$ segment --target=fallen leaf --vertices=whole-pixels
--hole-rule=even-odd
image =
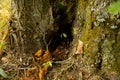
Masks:
[[[41,50],[38,50],[35,54],[36,57],[40,57],[43,53],[45,51]]]
[[[40,50],[36,52],[35,55],[36,60],[40,62],[40,64],[42,64],[51,60],[52,58],[50,53],[49,50],[43,51],[44,50]]]
[[[43,66],[45,67],[40,67],[39,74],[39,79],[42,80],[46,80],[44,78],[46,73],[47,73],[49,66]]]
[[[83,54],[83,43],[80,39],[78,42],[77,51],[76,53],[79,54],[77,53],[82,54]]]

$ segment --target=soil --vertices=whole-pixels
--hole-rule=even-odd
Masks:
[[[63,42],[56,48],[56,50],[52,52],[49,52],[51,56],[51,58],[44,62],[43,60],[42,64],[40,61],[41,59],[35,56],[36,52],[32,54],[16,53],[13,51],[10,52],[3,55],[0,63],[0,67],[6,72],[7,76],[7,78],[0,76],[0,80],[54,80],[52,79],[56,80],[60,79],[65,80],[78,80],[77,78],[81,77],[79,76],[75,73],[79,71],[80,67],[79,65],[79,69],[76,65],[81,62],[80,61],[75,63],[75,61],[78,61],[77,58],[75,60],[75,55],[73,58],[72,48],[72,41],[71,43],[67,40]],[[50,62],[48,61],[52,61],[50,63],[51,65],[45,63]],[[42,65],[45,64],[45,66]],[[47,57],[48,59],[48,54]],[[42,59],[44,59],[43,57]],[[74,77],[73,75],[74,73]]]

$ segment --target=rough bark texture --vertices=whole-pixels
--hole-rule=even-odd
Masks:
[[[13,3],[14,6],[13,6],[15,10],[14,18],[16,19],[16,23],[15,21],[11,24],[13,24],[12,29],[13,32],[14,30],[14,33],[11,33],[10,38],[12,42],[10,43],[13,45],[12,48],[19,50],[18,53],[19,51],[22,52],[29,53],[37,51],[39,49],[43,49],[45,50],[49,44],[50,40],[52,39],[51,34],[52,33],[56,31],[53,26],[53,23],[52,8],[50,4],[49,0],[28,0],[30,1],[26,0],[14,0]]]
[[[78,40],[82,41],[84,45],[84,53],[81,55],[76,55],[78,56],[73,59],[72,68],[70,65],[68,69],[64,68],[68,70],[67,76],[61,77],[62,75],[58,77],[59,76],[56,77],[66,80],[65,77],[68,77],[67,80],[83,80],[113,80],[117,80],[119,79],[120,69],[119,56],[120,58],[120,27],[119,29],[120,23],[119,19],[120,17],[118,15],[113,18],[112,17],[106,10],[106,6],[110,4],[112,0],[71,0],[58,0],[54,1],[50,0],[14,0],[13,3],[15,4],[14,6],[16,10],[15,13],[14,17],[15,19],[11,26],[10,33],[9,37],[10,37],[11,50],[12,49],[20,53],[24,52],[25,53],[33,53],[37,51],[39,49],[44,49],[44,50],[48,48],[52,49],[56,47],[62,40],[61,36],[64,32],[67,36],[67,38],[73,39],[73,52],[77,51],[75,46],[78,44]],[[53,78],[50,76],[48,80]],[[63,68],[63,72],[66,72],[65,71]],[[72,79],[70,76],[71,75],[72,75]],[[71,59],[70,62],[68,63],[71,63]],[[54,74],[53,77],[55,77]],[[74,21],[74,26],[73,24]],[[75,53],[70,53],[73,54]],[[70,75],[69,74],[71,71]]]
[[[71,29],[72,23],[74,19],[75,13],[76,0],[65,1],[59,0],[60,1],[42,0],[28,0],[30,1],[22,0],[13,0],[13,6],[15,10],[15,13],[13,17],[14,19],[15,17],[16,21],[14,20],[15,21],[11,23],[12,27],[11,26],[10,42],[11,40],[10,44],[12,45],[11,47],[12,49],[16,49],[19,52],[29,53],[37,51],[39,49],[43,49],[43,50],[47,49],[51,48],[50,49],[54,50],[59,43],[63,40],[61,37],[61,36],[63,33],[67,35],[67,38],[71,38],[72,36]]]
[[[89,78],[91,80],[99,80],[100,77],[96,76],[97,75],[101,76],[103,79],[117,80],[120,79],[117,74],[119,74],[120,72],[120,66],[119,62],[120,52],[120,42],[119,44],[120,36],[120,27],[119,29],[120,24],[119,20],[120,16],[117,15],[116,17],[112,18],[110,17],[113,16],[109,14],[106,10],[106,6],[111,3],[111,0],[80,0],[78,5],[77,14],[74,30],[74,35],[78,35],[80,36],[79,38],[84,44],[84,55],[82,59],[83,63],[83,75],[84,73],[83,77],[88,76],[85,78]],[[106,77],[104,77],[101,75],[106,75]],[[86,72],[89,74],[85,74]],[[89,76],[87,75],[90,74]],[[92,78],[91,76],[92,74]],[[111,77],[112,75],[112,79]],[[114,79],[113,77],[114,75]],[[79,32],[81,33],[78,33]]]

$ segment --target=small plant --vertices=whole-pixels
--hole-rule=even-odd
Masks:
[[[62,38],[67,38],[67,34],[63,33],[59,36]]]
[[[1,67],[0,69],[0,75],[4,77],[5,78],[7,78],[7,74],[5,72]]]
[[[113,3],[108,7],[108,11],[114,15],[118,14],[120,11],[120,0],[118,0],[118,1]]]
[[[44,63],[43,62],[42,66],[48,66],[52,67],[52,61],[48,61]]]

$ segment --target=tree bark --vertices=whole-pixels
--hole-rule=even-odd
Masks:
[[[67,34],[68,38],[72,38],[74,43],[73,46],[77,45],[79,40],[83,42],[84,51],[81,58],[81,54],[76,58],[81,61],[83,62],[77,65],[79,71],[76,74],[82,73],[82,79],[89,80],[109,79],[111,78],[115,79],[119,79],[120,69],[119,56],[120,58],[120,27],[119,29],[120,24],[119,20],[120,16],[118,15],[113,18],[111,18],[112,16],[107,12],[106,7],[113,1],[109,0],[57,0],[59,1],[55,0],[54,1],[48,0],[13,0],[13,5],[15,9],[15,13],[13,17],[15,19],[12,23],[10,30],[9,39],[10,39],[9,43],[11,44],[10,47],[11,49],[16,51],[20,53],[33,53],[40,49],[47,50],[45,49],[53,48],[58,43],[62,40],[60,37],[63,33]],[[77,47],[73,47],[73,52],[74,50]],[[79,78],[78,74],[78,78],[73,79],[79,79]]]
[[[72,32],[71,28],[73,20],[74,20],[75,12],[76,0],[65,1],[61,1],[39,0],[31,0],[27,1],[23,0],[13,0],[13,6],[15,10],[15,13],[13,17],[14,18],[17,20],[12,23],[10,38],[11,40],[10,39],[11,48],[16,50],[20,52],[26,52],[24,53],[34,52],[38,50],[38,49],[42,49],[45,50],[49,48],[54,50],[56,47],[62,40],[60,36],[64,33],[67,35],[67,39],[68,38],[72,37]]]
[[[83,61],[83,69],[82,67],[83,73],[83,77],[87,79],[88,78],[91,80],[93,80],[97,74],[98,75],[100,76],[99,78],[103,76],[103,75],[107,75],[105,76],[107,77],[102,79],[108,79],[113,80],[120,79],[118,76],[120,72],[120,68],[119,67],[120,65],[118,61],[119,61],[118,57],[120,57],[120,46],[119,42],[120,38],[120,28],[118,27],[120,24],[120,23],[118,20],[120,17],[119,15],[115,16],[113,17],[115,18],[111,18],[112,15],[109,14],[106,9],[107,9],[107,7],[111,2],[111,0],[86,0],[80,0],[78,4],[77,14],[76,19],[76,21],[74,25],[74,36],[79,36],[79,40],[83,41],[84,45],[84,55],[82,59]],[[98,80],[97,77],[96,80]],[[87,75],[90,74],[89,76]],[[91,76],[92,74],[92,78]],[[112,75],[112,79],[111,77]],[[113,77],[114,75],[114,79]]]
[[[15,6],[13,6],[15,10],[14,18],[17,20],[12,23],[12,26],[13,24],[11,31],[10,40],[11,38],[11,46],[12,44],[11,48],[18,50],[18,52],[22,52],[29,53],[37,51],[38,49],[42,49],[45,50],[48,46],[51,39],[52,39],[51,34],[51,33],[55,31],[53,24],[54,23],[53,21],[52,8],[50,4],[49,0],[28,0],[30,1],[26,0],[13,0],[13,5]],[[12,32],[13,30],[13,34]]]

